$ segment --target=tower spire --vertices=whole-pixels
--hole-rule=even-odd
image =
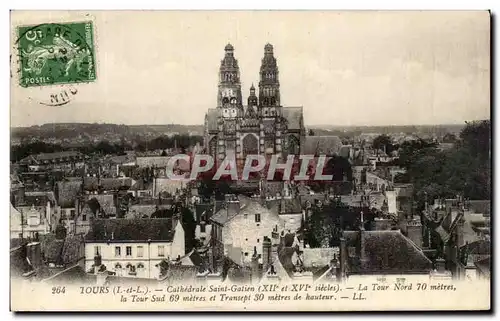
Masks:
[[[280,106],[279,77],[279,73],[277,64],[276,59],[274,56],[274,47],[269,43],[267,43],[264,48],[264,56],[262,59],[260,70],[259,95],[259,100],[260,106],[265,107],[275,107]]]
[[[238,107],[242,106],[242,99],[240,77],[240,72],[237,59],[234,56],[234,48],[232,44],[228,43],[224,48],[225,52],[224,58],[222,59],[219,71],[218,107]]]

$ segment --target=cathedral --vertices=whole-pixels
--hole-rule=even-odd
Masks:
[[[246,155],[253,154],[268,156],[275,154],[285,158],[289,155],[298,155],[305,137],[305,131],[302,107],[284,107],[281,103],[279,75],[278,67],[272,44],[265,45],[259,75],[258,89],[252,85],[249,89],[249,94],[245,105],[243,98],[238,61],[235,57],[233,45],[229,44],[225,46],[225,54],[220,66],[216,108],[209,109],[205,117],[205,150],[219,162],[227,156],[234,156],[238,164],[244,164]]]

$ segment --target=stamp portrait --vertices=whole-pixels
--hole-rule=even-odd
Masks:
[[[18,33],[17,46],[20,64],[20,85],[24,87],[40,86],[58,84],[69,84],[87,82],[93,82],[96,78],[93,26],[92,22],[71,22],[69,23],[50,23],[31,26],[18,26]]]

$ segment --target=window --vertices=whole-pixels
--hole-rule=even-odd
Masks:
[[[165,256],[164,246],[163,245],[159,245],[158,248],[158,256],[163,257]]]
[[[255,222],[260,222],[261,220],[261,215],[259,214],[255,214]]]
[[[117,246],[115,248],[115,257],[120,257],[121,255],[121,247]]]
[[[206,226],[204,223],[200,225],[200,231],[201,233],[205,233],[206,231]]]
[[[84,214],[82,216],[82,221],[86,221],[87,220],[87,216],[88,215]]]
[[[248,256],[248,252],[245,252],[244,255],[247,256]]]
[[[120,263],[116,263],[115,268],[116,269],[121,269],[122,267]]]
[[[94,246],[94,256],[97,256],[101,254],[100,247],[101,246]]]
[[[143,254],[144,250],[143,252],[143,246],[138,246],[137,249],[137,256],[139,257],[143,257],[144,253]]]
[[[75,210],[70,210],[70,219],[74,219],[75,217]]]
[[[260,241],[260,239],[257,239],[257,243],[261,242]]]
[[[126,256],[132,256],[132,248],[131,246],[127,246],[126,249]]]

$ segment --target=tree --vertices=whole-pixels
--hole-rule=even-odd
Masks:
[[[315,132],[311,129],[309,129],[308,134],[308,136],[315,136]]]
[[[67,230],[65,226],[61,224],[58,224],[56,227],[55,231],[56,239],[63,240],[65,239],[67,234]]]
[[[196,222],[194,219],[194,214],[189,208],[185,207],[181,207],[182,226],[183,226],[185,234],[185,247],[186,253],[187,253],[193,249],[195,245],[195,238]]]
[[[446,133],[443,137],[442,139],[443,143],[455,143],[457,141],[457,137],[452,133]]]
[[[384,134],[379,136],[378,136],[373,140],[372,144],[372,148],[378,151],[379,150],[384,150],[388,155],[394,151],[395,147],[392,142],[392,138],[389,136]]]
[[[339,198],[327,204],[320,206],[316,204],[312,208],[312,212],[306,222],[306,231],[305,235],[310,247],[314,248],[323,247],[334,247],[340,245],[340,239],[344,230],[357,230],[361,223],[361,212],[363,212],[363,227],[368,230],[370,229],[370,223],[377,216],[377,212],[373,209],[367,206],[355,207],[350,207],[340,201]]]
[[[490,134],[491,136],[490,121],[469,122],[460,134],[460,138],[455,144],[454,148],[444,151],[437,150],[435,142],[420,140],[403,143],[400,150],[400,156],[397,163],[405,169],[406,173],[397,177],[397,182],[406,182],[414,184],[414,191],[419,210],[423,208],[426,200],[431,201],[436,198],[449,197],[454,197],[458,194],[471,199],[491,199],[491,193]]]

